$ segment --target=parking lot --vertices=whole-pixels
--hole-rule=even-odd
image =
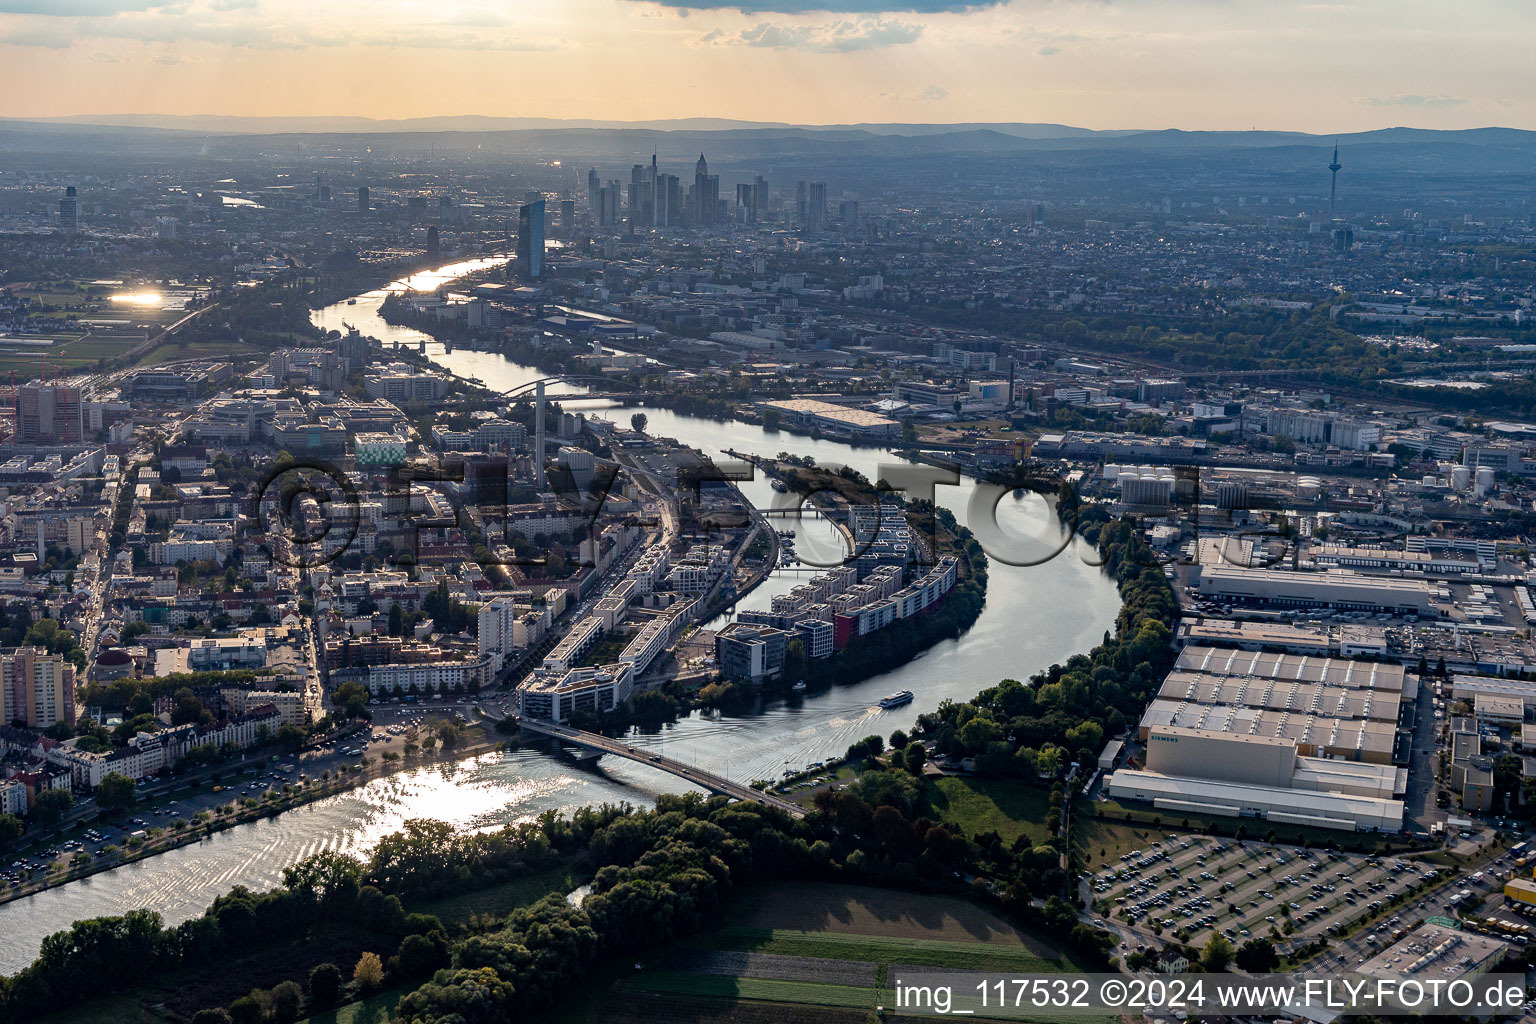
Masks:
[[[1118,863],[1101,866],[1089,881],[1093,899],[1102,913],[1137,930],[1199,946],[1217,931],[1236,944],[1254,936],[1298,941],[1341,930],[1352,921],[1384,913],[1391,899],[1414,885],[1440,876],[1443,870],[1390,857],[1372,857],[1199,836],[1171,834],[1144,848],[1122,856]]]

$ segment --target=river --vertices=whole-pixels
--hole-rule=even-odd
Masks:
[[[82,918],[152,907],[172,924],[199,914],[214,897],[240,883],[259,890],[278,883],[283,867],[322,849],[365,855],[377,840],[411,817],[434,817],[464,829],[489,828],[554,810],[603,802],[649,804],[659,793],[688,791],[687,783],[636,763],[605,757],[593,768],[579,768],[541,753],[527,750],[483,755],[467,762],[402,772],[274,818],[222,831],[199,843],[0,906],[0,970],[11,973],[31,962],[44,936]],[[1060,556],[1027,568],[991,560],[986,607],[973,627],[959,639],[942,642],[900,669],[799,700],[775,703],[749,716],[695,715],[638,742],[740,781],[778,777],[784,769],[841,754],[854,739],[907,727],[945,699],[963,700],[1004,678],[1021,678],[1093,646],[1112,625],[1120,603],[1112,582],[1089,563],[1092,553],[1075,540]],[[896,459],[887,452],[777,433],[736,421],[723,423],[646,408],[649,434],[673,437],[715,455],[727,449],[772,455],[784,450],[812,457],[821,465],[851,465],[873,480]],[[315,324],[340,331],[344,322],[388,344],[426,346],[427,356],[462,376],[479,378],[491,389],[509,390],[543,375],[493,352],[452,351],[412,329],[391,327],[377,316],[386,289],[315,311]],[[1009,495],[997,507],[997,520],[1018,554],[1040,555],[1063,542],[1043,500]],[[825,521],[808,520],[792,525],[806,558],[836,552]],[[937,500],[969,524],[977,486],[966,481],[937,489]],[[808,577],[778,571],[742,601],[741,608],[757,608]],[[469,261],[417,276],[410,284],[429,291],[459,275],[497,264],[494,259]],[[761,476],[740,485],[758,507],[783,507],[785,500]],[[880,696],[902,688],[917,694],[914,703],[889,711],[874,706]],[[613,410],[612,416],[626,423],[633,410]]]

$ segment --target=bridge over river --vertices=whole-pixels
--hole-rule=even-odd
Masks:
[[[537,719],[521,718],[518,723],[523,731],[548,736],[562,742],[609,754],[650,766],[697,785],[713,793],[780,809],[795,818],[803,818],[807,813],[805,809],[792,801],[745,786],[697,767],[676,761],[642,747],[631,746],[623,741]]]

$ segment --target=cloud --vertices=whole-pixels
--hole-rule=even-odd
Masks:
[[[745,13],[771,13],[794,14],[814,13],[857,14],[909,13],[915,14],[959,13],[1002,5],[1007,0],[644,0],[682,11],[693,10],[739,10]]]
[[[1445,107],[1465,104],[1467,99],[1441,95],[1402,94],[1382,97],[1371,97],[1364,100],[1367,105],[1382,107]]]
[[[186,58],[175,54],[160,54],[152,58],[155,63],[164,66],[176,66],[187,62]]]
[[[144,11],[164,6],[169,0],[0,0],[0,14],[21,14],[66,17],[110,16],[123,13]]]
[[[62,49],[84,39],[122,40],[167,46],[198,43],[252,50],[295,50],[352,46],[387,48],[520,52],[553,50],[568,45],[565,39],[535,38],[436,24],[406,29],[395,25],[365,27],[353,33],[328,33],[303,20],[225,13],[222,17],[164,16],[181,9],[178,5],[164,4],[153,10],[68,20],[36,19],[0,35],[0,45]],[[240,5],[248,0],[214,0]]]
[[[1054,45],[1045,45],[1040,47],[1036,51],[1036,55],[1044,57],[1048,57],[1056,55],[1061,52],[1061,48]]]
[[[257,0],[213,0],[210,6],[213,11],[228,11],[246,9],[255,9],[258,5]]]
[[[924,25],[879,18],[861,18],[856,20],[844,20],[818,25],[796,25],[764,22],[736,33],[711,32],[699,41],[715,45],[733,44],[765,48],[794,49],[824,53],[845,53],[913,43],[923,34]]]
[[[70,47],[75,41],[74,35],[65,29],[50,26],[36,25],[31,27],[14,30],[0,35],[0,45],[7,45],[33,47],[52,49],[64,49]]]
[[[916,98],[921,101],[926,101],[933,102],[942,101],[948,98],[948,91],[944,88],[936,84],[930,84],[919,93]]]
[[[97,63],[121,63],[123,59],[116,55],[105,52],[97,52],[91,55],[90,61]]]

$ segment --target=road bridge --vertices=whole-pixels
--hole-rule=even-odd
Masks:
[[[610,754],[655,768],[694,784],[713,793],[782,810],[795,818],[804,818],[806,809],[786,799],[745,786],[696,767],[676,761],[644,748],[630,745],[623,741],[537,719],[519,718],[519,726],[525,732],[548,736],[562,742]]]

